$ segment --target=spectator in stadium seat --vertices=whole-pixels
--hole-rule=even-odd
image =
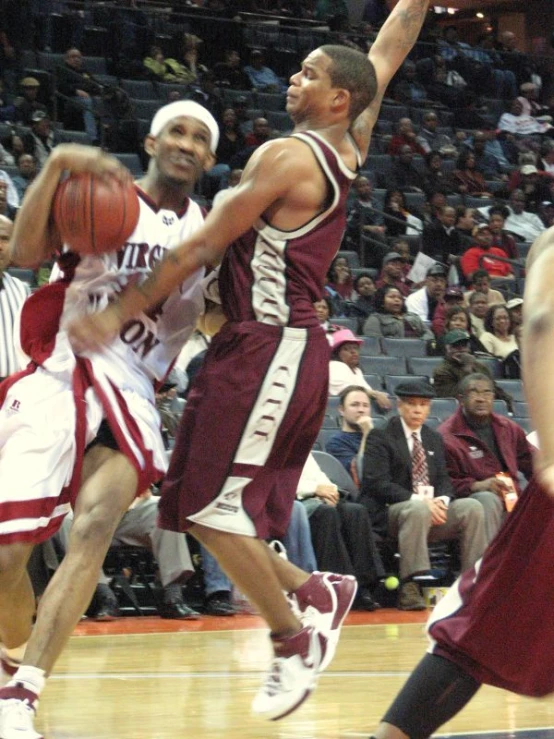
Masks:
[[[333,339],[331,359],[329,367],[329,395],[334,396],[339,395],[347,387],[354,384],[364,387],[370,398],[374,399],[379,407],[386,410],[390,409],[391,403],[387,393],[373,389],[365,380],[359,364],[360,352],[360,345],[364,343],[362,339],[355,336],[350,329],[342,329],[333,333]]]
[[[519,188],[512,191],[509,201],[509,215],[505,223],[505,229],[526,241],[533,242],[544,230],[544,226],[539,216],[535,213],[529,212],[526,208],[526,197],[524,192]]]
[[[504,206],[492,206],[488,212],[488,221],[492,237],[492,245],[499,248],[505,252],[510,259],[517,259],[519,256],[514,238],[505,231],[505,222],[509,215],[508,209]]]
[[[464,330],[455,329],[449,331],[444,337],[445,353],[444,360],[433,369],[433,387],[438,397],[457,397],[459,393],[459,384],[463,378],[472,373],[484,374],[493,381],[491,371],[474,356],[470,341],[470,334]],[[509,410],[512,410],[513,398],[495,383],[495,397],[506,402]]]
[[[214,65],[213,70],[218,85],[237,90],[247,90],[251,89],[252,85],[248,76],[241,68],[241,62],[239,54],[235,49],[227,49],[225,52],[225,60]]]
[[[484,293],[476,290],[472,290],[468,302],[468,308],[470,317],[472,332],[478,339],[484,330],[484,318],[489,306],[487,295]]]
[[[475,210],[462,205],[456,207],[456,214],[455,227],[460,239],[460,243],[463,249],[464,250],[473,244],[473,230],[476,224],[475,217]]]
[[[442,263],[447,265],[456,264],[463,250],[459,234],[455,227],[456,213],[454,206],[447,205],[438,209],[435,221],[425,226],[422,237],[422,245],[421,249],[423,253]]]
[[[476,159],[475,154],[471,151],[466,150],[461,153],[456,162],[456,168],[453,173],[452,177],[459,193],[476,197],[492,197],[486,188],[486,183],[482,175],[476,168]]]
[[[482,175],[485,180],[492,181],[507,180],[506,169],[503,169],[499,161],[494,155],[490,153],[487,147],[491,137],[494,137],[494,133],[480,131],[476,131],[473,136],[471,144],[475,158],[475,169]],[[507,169],[511,168],[506,160]]]
[[[365,234],[371,238],[372,248],[375,242],[386,244],[385,233],[386,228],[382,224],[382,217],[376,213],[373,198],[373,185],[367,177],[358,174],[352,185],[352,192],[355,196],[354,200],[347,202],[347,221],[345,237],[347,248],[359,252],[361,235]]]
[[[458,314],[457,308],[461,308],[462,313],[465,311],[463,290],[457,286],[446,287],[444,296],[444,300],[437,308],[431,326],[435,337],[440,337],[450,329],[449,321],[458,319],[463,325],[453,325],[452,328],[461,328],[469,331],[469,316],[465,316],[466,320]],[[454,319],[451,318],[454,310]]]
[[[325,332],[331,346],[333,345],[333,334],[341,328],[339,325],[333,324],[330,320],[333,316],[333,305],[331,299],[324,295],[321,299],[313,303],[313,305],[316,315],[321,327]]]
[[[433,338],[433,333],[416,314],[407,312],[405,300],[401,292],[391,284],[378,289],[375,295],[375,312],[368,317],[363,326],[363,335],[368,336],[395,338],[418,338],[424,340],[429,340]]]
[[[283,82],[273,70],[264,64],[265,59],[262,51],[255,49],[251,53],[250,60],[250,64],[244,67],[244,71],[250,80],[251,87],[261,92],[271,92],[276,93],[285,91],[287,86]]]
[[[38,172],[35,158],[30,154],[24,153],[19,156],[17,162],[18,172],[19,173],[12,178],[13,183],[17,190],[20,202],[23,198],[27,188],[35,178]]]
[[[517,341],[513,331],[514,327],[509,311],[505,305],[493,305],[489,307],[484,319],[484,332],[480,335],[480,340],[486,350],[492,355],[501,359],[505,359],[511,352],[515,351],[518,347]]]
[[[57,67],[57,86],[59,93],[64,96],[63,103],[63,121],[67,128],[75,128],[75,120],[81,118],[91,143],[98,141],[99,137],[96,120],[93,108],[93,98],[102,94],[102,89],[83,65],[83,56],[80,50],[76,48],[71,48],[66,51],[63,64]]]
[[[510,133],[516,136],[522,137],[534,134],[545,134],[552,128],[551,124],[537,119],[530,115],[523,114],[523,107],[519,99],[515,98],[511,103],[509,112],[504,113],[500,118],[497,125],[498,130]]]
[[[352,272],[347,258],[339,254],[334,259],[329,267],[325,289],[333,299],[343,300],[352,300],[353,296],[353,285]],[[337,315],[342,314],[342,311],[339,312],[335,311]]]
[[[435,263],[427,271],[425,283],[420,289],[410,294],[406,300],[406,307],[408,312],[416,314],[422,320],[425,325],[430,326],[434,317],[436,309],[443,301],[447,283],[447,268],[443,264]]]
[[[423,225],[421,220],[406,209],[404,194],[400,190],[394,189],[386,191],[384,207],[383,210],[387,236],[392,237],[397,237],[407,235],[419,235],[423,229]]]
[[[484,295],[487,299],[488,306],[495,304],[504,304],[505,300],[504,295],[498,290],[491,288],[491,277],[488,271],[480,268],[474,271],[470,278],[470,289],[464,294],[466,305],[470,305],[473,292],[479,292]]]
[[[373,428],[373,424],[371,416],[370,394],[365,386],[353,384],[344,388],[339,395],[339,405],[338,410],[340,418],[340,430],[327,441],[325,451],[335,457],[352,477],[356,480],[356,459],[358,455],[363,456],[367,436]]]
[[[406,280],[404,268],[406,264],[406,257],[399,252],[391,251],[384,256],[382,264],[382,268],[375,286],[380,289],[388,286],[396,288],[402,295],[403,297],[407,297],[410,293],[410,286]]]
[[[398,155],[402,146],[407,145],[411,148],[414,154],[424,155],[425,153],[422,147],[417,143],[416,136],[411,119],[407,117],[400,119],[397,124],[396,132],[392,137],[387,148],[387,153],[394,156]]]
[[[418,79],[416,66],[412,61],[408,60],[402,65],[401,72],[402,79],[395,85],[393,92],[394,99],[401,104],[419,106],[432,104],[425,88]]]
[[[447,469],[458,499],[467,498],[477,500],[484,508],[487,545],[502,526],[506,513],[504,495],[508,490],[506,484],[495,476],[502,472],[509,475],[518,494],[522,492],[518,477],[519,471],[529,480],[533,471],[533,455],[536,450],[527,441],[524,431],[511,419],[493,412],[494,384],[488,376],[474,372],[460,381],[458,397],[460,405],[455,414],[442,423],[438,430],[444,439]]]
[[[426,155],[432,152],[438,152],[445,156],[455,156],[457,152],[455,145],[447,134],[437,132],[439,121],[437,114],[433,111],[426,111],[423,117],[422,125],[416,140],[424,150]]]
[[[425,156],[426,169],[424,176],[424,190],[428,197],[434,192],[439,190],[445,194],[453,194],[457,191],[450,174],[445,172],[443,155],[437,151],[431,151]]]
[[[391,418],[386,427],[372,431],[367,438],[364,457],[361,501],[367,506],[375,529],[380,535],[397,539],[400,558],[400,585],[397,607],[403,610],[425,610],[426,605],[415,576],[429,571],[430,566],[428,542],[458,539],[460,544],[462,570],[469,568],[480,558],[486,546],[483,508],[477,501],[457,499],[447,472],[443,443],[440,434],[425,425],[435,392],[427,382],[408,381],[397,386],[398,414]]]
[[[385,573],[375,542],[371,522],[366,508],[361,504],[345,499],[340,490],[321,469],[313,455],[308,455],[297,489],[297,494],[308,514],[312,542],[318,566],[320,570],[354,575],[358,582],[359,588],[353,606],[355,610],[373,611],[380,606],[373,598],[372,592]],[[369,400],[365,393],[357,392],[349,395],[364,397],[367,405],[366,414],[369,409]]]
[[[245,136],[245,147],[257,147],[268,141],[270,139],[271,131],[269,124],[266,118],[262,117],[254,118],[252,131]]]
[[[33,113],[38,110],[47,114],[47,107],[37,100],[40,88],[40,82],[34,77],[29,76],[24,78],[20,81],[21,95],[15,99],[14,104],[15,113],[14,114],[14,120],[19,123],[26,126],[30,126]]]
[[[445,304],[447,305],[442,322],[434,321],[434,333],[437,338],[435,342],[430,342],[428,346],[428,354],[436,356],[445,356],[445,347],[444,338],[447,333],[454,330],[459,330],[469,333],[469,338],[470,351],[472,354],[480,352],[485,354],[486,351],[473,331],[469,310],[461,303],[452,298]],[[446,293],[457,291],[458,295],[457,300],[463,300],[463,294],[459,288],[448,288]]]
[[[473,232],[474,244],[465,251],[461,257],[460,262],[461,270],[466,280],[469,280],[475,271],[481,268],[486,270],[491,277],[500,277],[510,279],[514,278],[512,266],[508,263],[493,258],[497,256],[503,259],[507,259],[508,255],[501,249],[492,245],[493,237],[490,226],[486,223],[476,225]],[[491,255],[489,260],[486,255]]]
[[[400,149],[398,156],[393,164],[392,173],[392,180],[396,189],[404,192],[409,192],[424,193],[425,181],[423,174],[414,166],[413,161],[414,154],[412,148],[408,145],[403,145]]]

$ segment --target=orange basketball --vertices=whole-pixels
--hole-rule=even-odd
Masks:
[[[53,203],[53,217],[63,242],[73,251],[83,254],[99,254],[119,249],[135,229],[138,221],[140,208],[136,191],[132,183],[122,184],[114,178],[103,180],[89,173],[71,175],[58,186]]]

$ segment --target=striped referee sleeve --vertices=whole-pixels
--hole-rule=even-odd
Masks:
[[[0,377],[6,377],[21,369],[14,346],[14,326],[22,305],[30,293],[29,287],[22,281],[4,272],[2,279],[3,284],[0,290]]]

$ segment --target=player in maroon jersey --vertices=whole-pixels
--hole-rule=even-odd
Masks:
[[[554,387],[549,379],[554,361],[554,294],[551,275],[554,267],[554,227],[537,238],[529,254],[527,265],[523,354],[527,396],[533,421],[538,433],[541,453],[535,458],[536,473],[499,533],[476,566],[461,577],[435,609],[428,625],[430,648],[388,710],[374,737],[378,739],[425,739],[465,706],[484,682],[519,694],[538,697],[554,693],[554,630],[548,608],[554,601],[554,564],[552,554],[554,530],[554,435],[551,430],[554,407]]]
[[[272,719],[282,718],[301,704],[314,688],[317,675],[331,660],[339,630],[354,597],[356,585],[351,579],[318,573],[310,576],[269,552],[262,539],[282,533],[287,523],[300,472],[321,425],[327,398],[328,343],[318,323],[312,304],[321,297],[329,264],[338,249],[345,225],[345,204],[350,184],[365,157],[386,87],[416,41],[428,8],[428,0],[400,0],[381,30],[368,56],[346,47],[324,46],[309,54],[298,73],[291,77],[286,109],[295,123],[293,136],[268,142],[255,151],[233,193],[207,217],[206,226],[162,263],[154,279],[130,290],[100,317],[75,324],[70,333],[75,346],[91,348],[106,341],[139,310],[158,301],[191,270],[223,259],[220,282],[223,311],[229,321],[212,343],[189,398],[162,496],[161,521],[166,528],[190,531],[212,552],[237,586],[256,604],[271,628],[275,658],[268,678],[253,702],[254,713]],[[295,595],[303,620],[294,615],[281,591]]]

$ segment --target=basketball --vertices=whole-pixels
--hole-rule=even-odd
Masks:
[[[114,178],[104,180],[89,173],[71,175],[58,186],[53,203],[53,216],[62,240],[71,250],[81,254],[100,254],[119,249],[135,229],[138,221],[140,207],[135,188],[131,182],[123,184]]]

